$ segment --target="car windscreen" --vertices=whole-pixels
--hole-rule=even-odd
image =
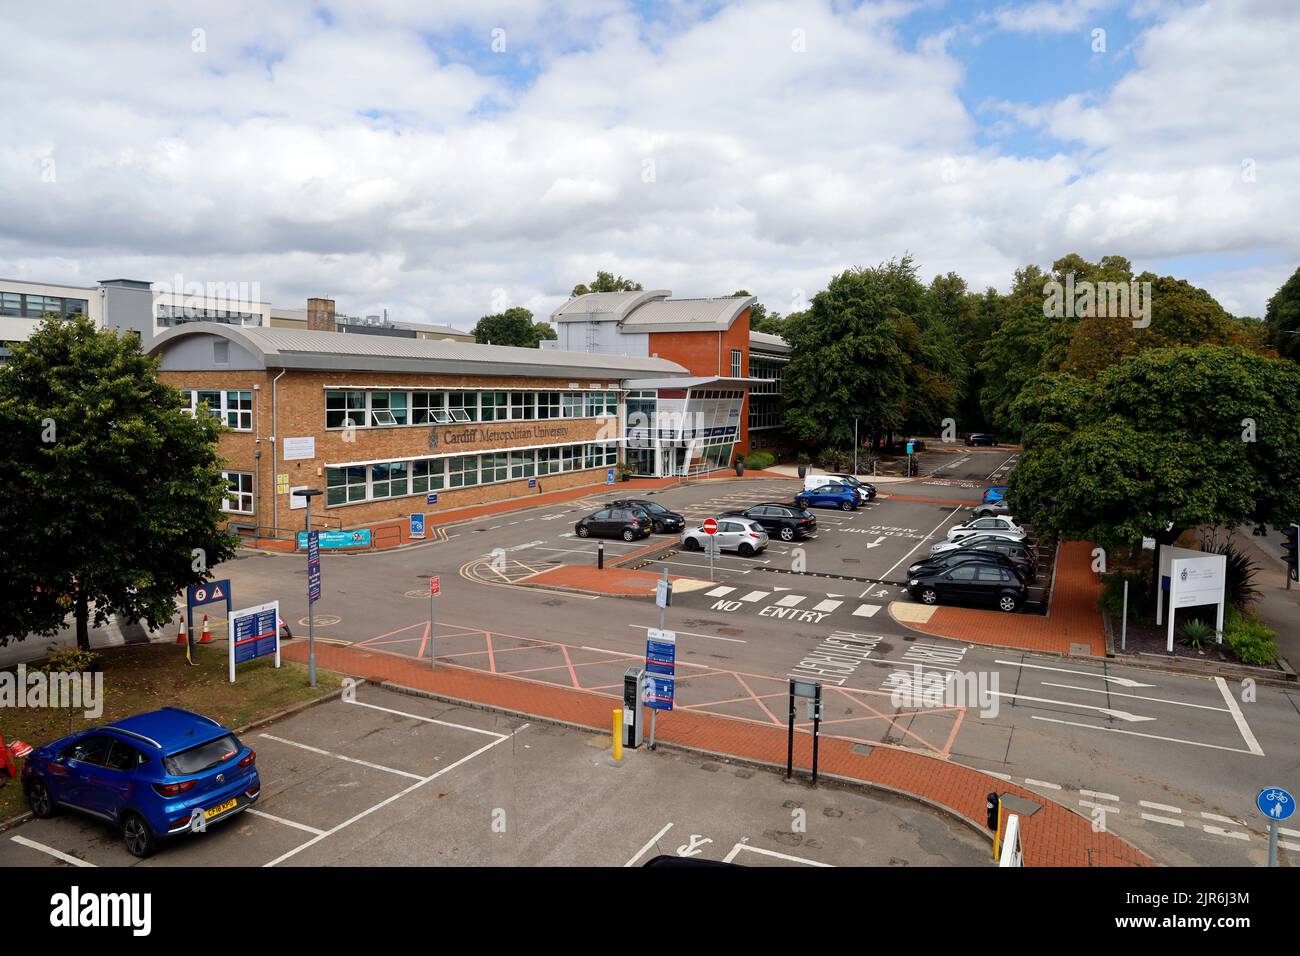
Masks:
[[[239,752],[240,746],[232,735],[228,734],[208,742],[164,758],[164,766],[170,775],[179,776],[201,773],[230,759]]]

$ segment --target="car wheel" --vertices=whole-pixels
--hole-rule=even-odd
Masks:
[[[635,540],[637,536],[636,532],[629,528],[624,530],[622,536],[626,542],[631,542]]]
[[[1017,611],[1019,606],[1019,601],[1014,595],[1008,594],[1004,594],[999,597],[998,606],[1001,611],[1009,613],[1013,613]]]
[[[934,605],[938,603],[938,596],[936,591],[932,588],[926,588],[921,591],[920,598],[921,602],[928,605]]]
[[[589,529],[584,525],[579,525],[577,529],[577,535],[582,538],[585,538],[589,537],[590,533]]]
[[[847,512],[854,510],[855,506],[852,502],[846,501],[841,503],[840,509]]]
[[[747,558],[753,556],[755,552],[753,547],[746,543],[742,543],[737,549],[739,556]]]
[[[663,533],[665,529],[660,521],[654,521],[652,525],[652,533],[658,534]]]
[[[688,538],[683,542],[683,546],[686,551],[696,552],[701,550],[700,542],[694,538]]]
[[[795,530],[792,528],[787,526],[781,528],[779,533],[780,537],[783,541],[789,542],[795,540]]]
[[[55,810],[54,803],[44,783],[38,779],[32,779],[27,788],[27,797],[32,814],[38,819],[45,819],[54,815]]]
[[[156,845],[154,834],[143,817],[136,813],[130,812],[122,819],[122,828],[124,843],[129,853],[138,858],[145,858],[153,853]]]
[[[803,498],[796,498],[795,503],[799,508],[806,509],[808,506],[808,500]]]

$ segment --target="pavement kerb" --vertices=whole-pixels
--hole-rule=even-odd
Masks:
[[[487,712],[504,714],[514,717],[588,733],[611,734],[611,728],[598,728],[587,725],[451,696],[386,681],[376,685],[392,692]],[[881,783],[819,772],[818,779],[842,788],[882,792],[907,800],[919,803],[963,823],[992,845],[993,835],[977,821],[933,799]],[[784,765],[671,742],[657,741],[656,748],[681,753],[709,757],[730,765],[750,767],[784,776]],[[789,783],[811,788],[811,782],[804,776],[797,776]],[[809,770],[796,768],[797,773],[809,774]]]
[[[20,825],[33,818],[31,811],[27,811],[16,816],[4,821],[0,821],[0,832],[4,832],[12,828]],[[9,785],[20,786],[19,781],[11,781]]]

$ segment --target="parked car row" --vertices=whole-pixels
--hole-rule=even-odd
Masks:
[[[930,557],[909,566],[907,587],[910,595],[920,602],[931,605],[947,602],[991,603],[1004,612],[1015,612],[1023,606],[1030,586],[1037,576],[1036,551],[1025,529],[1017,524],[1012,516],[1003,514],[978,516],[967,523],[950,528],[946,540],[932,545]]]
[[[605,507],[579,520],[575,525],[575,533],[580,537],[617,537],[629,542],[635,541],[657,533],[679,533],[685,529],[686,523],[684,516],[648,499],[622,499],[611,502]]]

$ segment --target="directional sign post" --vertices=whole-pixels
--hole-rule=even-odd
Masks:
[[[716,520],[712,518],[708,518],[703,522],[702,529],[709,537],[706,540],[706,548],[708,551],[710,562],[710,581],[714,581],[714,557],[717,550],[715,536],[718,529],[718,525]]]
[[[309,607],[320,599],[322,579],[321,575],[319,535],[319,531],[310,531],[308,535],[308,589]]]
[[[1268,787],[1257,794],[1257,809],[1270,820],[1270,830],[1268,860],[1268,867],[1277,867],[1278,826],[1281,820],[1289,819],[1295,813],[1296,801],[1294,795],[1279,787]]]
[[[660,629],[649,629],[647,633],[646,658],[646,706],[651,708],[651,727],[648,749],[654,750],[657,714],[660,709],[671,710],[673,706],[675,681],[676,632]]]
[[[440,593],[440,577],[436,575],[432,575],[429,580],[430,608],[429,639],[431,669],[436,669],[436,659],[435,644],[436,634],[435,599]]]
[[[234,683],[236,679],[236,665],[264,656],[274,655],[276,668],[280,667],[280,619],[278,601],[234,611],[231,615],[228,666],[229,682]]]
[[[227,629],[230,622],[232,603],[231,583],[229,579],[222,579],[203,584],[187,587],[187,607],[186,611],[187,623],[187,659],[193,666],[194,630],[194,612],[196,608],[211,603],[220,602],[225,604]]]

